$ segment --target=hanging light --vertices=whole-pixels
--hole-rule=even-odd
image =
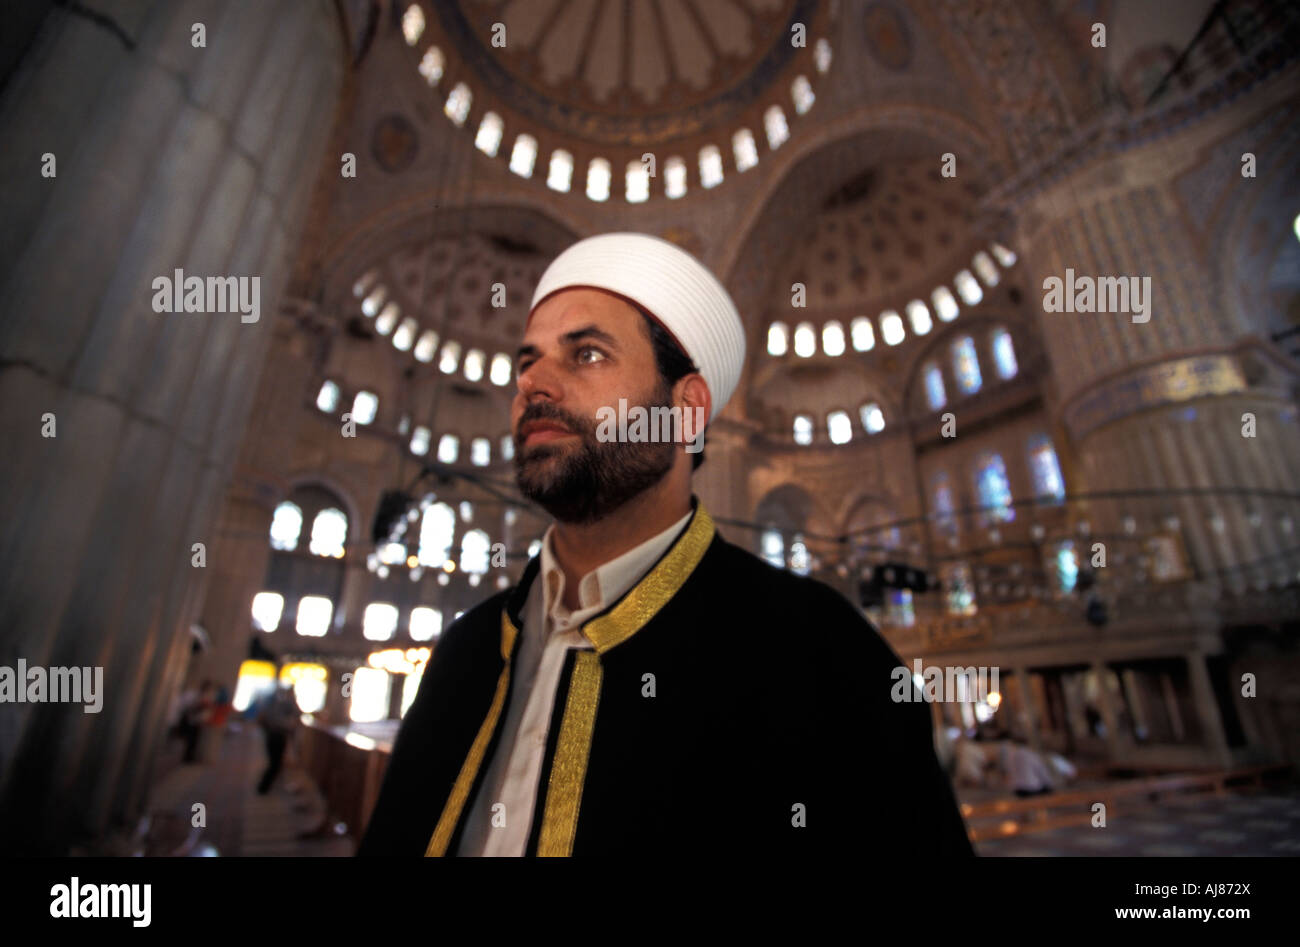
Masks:
[[[1085,520],[1081,520],[1077,525],[1077,529],[1080,535],[1085,537],[1090,534],[1091,530],[1089,521]]]
[[[1171,532],[1177,532],[1180,528],[1180,518],[1176,515],[1169,515],[1164,520],[1164,525],[1167,530]]]
[[[1137,526],[1135,518],[1130,515],[1126,515],[1123,519],[1123,528],[1125,533],[1132,536],[1136,531]]]
[[[380,579],[386,579],[389,574],[389,570],[388,566],[384,565],[380,565],[377,569],[377,574]]]
[[[1035,541],[1041,542],[1045,535],[1045,528],[1042,524],[1036,523],[1031,526],[1031,534]]]
[[[440,572],[437,577],[437,582],[440,586],[444,586],[448,585],[449,581],[449,575],[444,572]]]
[[[410,570],[409,577],[412,582],[418,582],[423,574],[423,567],[417,566]]]

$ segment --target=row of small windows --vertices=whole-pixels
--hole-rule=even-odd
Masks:
[[[508,161],[509,170],[522,177],[531,178],[536,168],[540,145],[532,134],[520,133],[514,138]],[[585,193],[592,201],[604,201],[610,198],[614,172],[608,159],[596,156],[586,165]],[[553,190],[566,193],[571,190],[576,163],[571,152],[555,148],[548,159],[546,185]],[[504,119],[490,110],[482,117],[474,139],[475,146],[489,157],[498,157],[505,134]],[[708,190],[724,181],[724,158],[717,144],[703,146],[696,155],[700,184]],[[650,168],[639,159],[628,162],[624,172],[624,194],[627,202],[644,202],[650,197]],[[743,172],[759,164],[759,149],[753,131],[742,127],[731,136],[731,151],[736,171]],[[473,106],[473,91],[461,80],[448,92],[442,111],[458,127],[463,127]],[[664,193],[670,199],[680,198],[687,193],[687,164],[682,156],[671,156],[663,163]],[[769,148],[775,150],[789,138],[789,125],[781,105],[773,104],[763,114],[763,129]],[[430,46],[416,69],[430,87],[436,87],[445,73],[446,57],[437,46]],[[797,115],[805,115],[816,101],[810,80],[801,74],[790,83],[790,100]],[[833,54],[829,42],[822,37],[814,46],[814,63],[820,74],[829,70]],[[423,31],[423,14],[413,5],[402,19],[418,25],[404,32],[409,45],[415,45]]]
[[[430,328],[421,332],[417,321],[409,316],[403,319],[399,303],[388,299],[388,287],[378,283],[378,274],[372,270],[362,276],[353,286],[353,294],[362,300],[361,309],[366,318],[375,318],[375,331],[382,336],[392,335],[393,346],[400,351],[412,351],[417,360],[426,363],[432,362],[437,353],[439,370],[445,374],[454,374],[459,368],[470,382],[480,382],[486,373],[492,383],[504,387],[511,380],[512,358],[504,353],[494,354],[489,367],[486,352],[472,347],[465,353],[462,364],[462,344],[453,340],[444,340],[439,350],[440,335]]]
[[[983,386],[983,378],[979,358],[974,339],[970,336],[964,336],[955,340],[951,347],[952,371],[961,395],[971,395],[978,392]],[[995,372],[999,380],[1009,380],[1017,374],[1018,368],[1013,341],[1006,329],[998,326],[990,335]],[[936,362],[930,361],[922,369],[927,404],[931,411],[938,411],[948,403],[943,371]]]
[[[853,438],[853,425],[848,413],[842,410],[836,410],[827,414],[827,433],[831,442],[837,445],[847,443]],[[878,403],[872,402],[859,407],[859,420],[863,430],[869,435],[878,433],[885,429],[885,420],[883,412]],[[796,414],[793,423],[793,436],[797,445],[806,446],[812,444],[814,437],[814,419],[810,414]]]
[[[440,463],[451,464],[456,463],[460,458],[461,439],[457,434],[445,433],[439,437],[435,457]],[[491,462],[491,440],[483,435],[470,439],[468,459],[471,464],[477,466],[488,466]],[[412,453],[418,456],[426,456],[430,451],[432,432],[427,426],[417,426],[412,433],[409,447]],[[514,445],[512,437],[507,434],[500,437],[500,456],[503,461],[513,459]]]
[[[986,508],[980,515],[981,524],[1013,521],[1016,517],[1006,466],[1000,453],[986,450],[977,456],[973,471],[973,479],[978,506]],[[1044,433],[1031,436],[1027,446],[1027,461],[1035,499],[1059,503],[1065,498],[1065,487],[1058,458],[1050,439]],[[932,507],[941,531],[954,537],[958,530],[954,489],[948,472],[940,472],[935,476],[932,486]]]
[[[856,352],[872,351],[877,341],[873,321],[864,315],[850,321],[847,340]],[[905,340],[907,332],[902,316],[893,309],[884,311],[879,315],[880,337],[886,345],[896,346]],[[838,357],[846,352],[846,331],[841,321],[833,320],[823,325],[821,331],[822,352],[827,356]],[[918,336],[928,334],[934,326],[931,310],[921,299],[909,301],[904,310],[913,333]],[[817,353],[817,331],[811,321],[797,324],[793,333],[793,351],[796,356],[807,358]],[[934,312],[942,322],[950,322],[958,317],[959,308],[952,291],[946,286],[939,286],[930,294]],[[969,305],[977,305],[983,298],[983,288],[968,269],[963,269],[953,279],[961,300]],[[767,344],[768,355],[783,356],[792,348],[788,324],[777,321],[769,326]],[[989,288],[999,283],[999,272],[989,252],[981,250],[972,258],[972,267]],[[993,244],[990,249],[1004,268],[1016,263],[1016,254],[998,244]]]
[[[347,516],[335,507],[318,511],[312,522],[308,548],[313,555],[332,558],[344,558],[348,524]],[[300,540],[303,523],[303,514],[299,505],[285,500],[275,508],[270,529],[270,541],[272,548],[284,551],[296,550]]]
[[[309,594],[299,599],[293,626],[296,633],[305,637],[324,637],[328,631],[333,616],[334,604],[329,597]],[[363,615],[363,634],[366,639],[380,641],[390,640],[396,632],[398,624],[398,608],[391,603],[375,602],[367,606]],[[279,592],[262,591],[253,596],[252,615],[254,626],[259,630],[269,633],[278,630],[283,619],[284,598]],[[419,606],[412,609],[408,621],[408,633],[414,641],[431,641],[443,631],[443,616],[439,609],[427,606]]]

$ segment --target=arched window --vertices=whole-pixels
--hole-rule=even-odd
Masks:
[[[965,336],[955,342],[952,349],[954,373],[960,390],[965,394],[972,394],[979,391],[982,385],[982,378],[974,341],[971,337]]]
[[[452,545],[455,526],[455,514],[451,507],[444,503],[438,503],[428,507],[424,513],[420,532],[418,560],[421,565],[434,568],[440,568],[448,558]]]
[[[442,348],[439,363],[439,370],[445,374],[453,374],[456,370],[460,360],[461,346],[456,341],[447,341]]]
[[[992,347],[997,374],[1000,379],[1005,380],[1012,378],[1017,374],[1018,368],[1012,338],[1005,328],[998,327],[994,332],[992,338]]]
[[[809,81],[805,76],[801,75],[792,80],[791,94],[796,112],[801,115],[806,114],[811,108],[815,102],[815,97]]]
[[[811,416],[804,414],[799,414],[794,417],[793,428],[793,434],[795,442],[800,445],[804,446],[811,445],[813,438],[813,424]]]
[[[782,356],[786,354],[788,347],[788,328],[783,322],[774,322],[769,327],[767,338],[767,346],[768,354],[772,356]]]
[[[801,357],[810,357],[816,352],[816,336],[812,323],[804,322],[797,326],[794,333],[794,348],[795,354]]]
[[[503,134],[503,121],[497,113],[488,111],[483,117],[475,138],[475,146],[481,151],[490,157],[496,157]]]
[[[832,49],[827,39],[823,38],[817,40],[814,50],[814,59],[817,70],[821,73],[825,73],[829,70],[832,60]]]
[[[851,335],[853,347],[856,351],[862,352],[871,350],[875,344],[873,324],[866,316],[860,316],[852,320],[851,327]]]
[[[387,296],[386,286],[380,285],[373,290],[363,301],[361,306],[363,314],[369,317],[374,317],[384,302]]]
[[[373,422],[376,416],[378,399],[374,393],[367,391],[361,391],[356,394],[352,408],[352,419],[359,424],[369,424]]]
[[[882,339],[886,344],[892,346],[897,345],[905,339],[906,334],[902,320],[898,313],[892,310],[887,310],[881,314],[880,321]]]
[[[755,166],[759,160],[755,139],[751,131],[747,128],[741,128],[733,134],[732,139],[733,153],[737,170],[742,172]]]
[[[353,287],[354,296],[359,298],[365,295],[375,283],[378,278],[378,273],[374,268],[365,273],[354,282]]]
[[[552,154],[549,164],[547,186],[554,190],[567,193],[571,186],[574,164],[572,154],[562,149],[556,149]]]
[[[981,250],[975,254],[972,260],[972,267],[984,284],[991,288],[998,284],[1000,276],[996,266],[987,252]]]
[[[509,169],[514,173],[525,178],[531,178],[534,169],[537,153],[537,140],[527,133],[518,135],[513,147],[509,164]]]
[[[956,536],[958,532],[958,520],[954,514],[956,507],[950,479],[946,472],[940,472],[933,478],[932,497],[932,504],[935,523],[940,533],[949,536]]]
[[[412,640],[419,641],[429,641],[441,634],[442,616],[440,610],[425,606],[419,606],[412,609],[409,622],[409,633]]]
[[[838,410],[830,413],[827,418],[828,435],[832,443],[839,445],[849,442],[852,436],[852,428],[850,419],[846,411]]]
[[[320,510],[313,521],[309,549],[312,554],[340,559],[344,556],[348,525],[347,518],[344,513],[336,508]]]
[[[404,12],[401,21],[403,35],[408,45],[413,47],[418,42],[425,28],[425,19],[421,7],[413,2]]]
[[[714,187],[721,183],[724,177],[723,164],[720,151],[716,145],[706,145],[700,149],[698,157],[701,185],[706,189]]]
[[[671,199],[676,199],[684,196],[687,190],[687,168],[684,159],[679,156],[672,156],[665,163],[664,171],[665,189],[666,196]]]
[[[450,464],[456,462],[458,456],[459,446],[459,439],[457,435],[451,434],[444,434],[440,439],[437,454],[437,458],[440,462]]]
[[[1065,498],[1065,488],[1058,459],[1050,439],[1045,434],[1036,434],[1029,439],[1028,456],[1034,491],[1037,498],[1049,498],[1057,504]]]
[[[586,190],[587,197],[594,201],[605,201],[609,198],[612,173],[610,163],[606,158],[598,157],[591,160],[588,167]]]
[[[980,455],[976,469],[976,487],[980,505],[986,508],[981,517],[983,522],[1008,522],[1014,520],[1015,512],[1011,506],[1012,498],[1005,466],[999,454],[987,451]]]
[[[322,637],[327,633],[333,612],[333,603],[328,597],[309,595],[300,598],[296,618],[295,629],[300,636]]]
[[[322,385],[316,400],[316,405],[321,412],[331,413],[336,410],[340,394],[339,386],[334,381],[326,380]]]
[[[278,628],[283,611],[284,599],[282,595],[275,592],[263,591],[255,594],[252,603],[252,615],[254,626],[265,632],[273,632]]]
[[[485,353],[478,349],[470,349],[466,354],[464,361],[463,370],[466,379],[473,382],[480,381],[483,376],[485,357]]]
[[[417,360],[426,363],[431,361],[437,349],[439,337],[435,330],[426,330],[421,335],[415,346],[414,355]]]
[[[948,614],[969,616],[976,614],[975,592],[973,578],[969,564],[962,562],[952,564],[943,569],[942,580],[946,593]]]
[[[885,419],[881,408],[877,402],[871,402],[861,407],[860,412],[861,423],[868,434],[875,434],[885,429]]]
[[[471,440],[471,449],[470,458],[471,464],[478,466],[487,466],[490,462],[490,441],[485,437],[477,437]]]
[[[301,507],[289,501],[283,501],[275,509],[270,530],[271,545],[273,549],[291,551],[297,548],[302,526],[303,518]]]
[[[392,332],[401,314],[400,306],[395,302],[389,302],[384,307],[377,319],[375,325],[376,332],[381,336],[385,336]]]
[[[363,635],[366,639],[380,641],[389,640],[395,632],[398,618],[398,608],[390,603],[374,602],[367,606],[363,615]]]
[[[445,56],[437,46],[431,46],[424,55],[418,67],[418,71],[430,87],[435,87],[443,75],[445,67]]]
[[[905,308],[914,333],[918,335],[923,335],[928,333],[932,327],[932,320],[929,310],[921,300],[911,300]]]
[[[783,111],[779,105],[771,105],[764,114],[764,129],[770,148],[775,150],[789,138],[788,124]]]
[[[418,327],[416,320],[411,317],[406,317],[393,335],[393,346],[400,351],[407,351],[411,349],[415,339],[415,333]]]
[[[822,347],[827,356],[841,356],[845,350],[845,340],[843,327],[839,321],[832,321],[825,324],[822,331]]]
[[[472,92],[464,82],[458,82],[449,95],[444,106],[444,112],[458,127],[463,125],[470,111],[472,102]]]
[[[990,248],[994,256],[1003,268],[1009,268],[1015,264],[1017,260],[1016,254],[1001,244],[993,243]]]
[[[512,364],[510,357],[503,353],[497,353],[492,357],[489,376],[492,383],[498,386],[504,386],[508,384],[511,378]]]
[[[772,565],[778,568],[784,568],[785,564],[784,541],[780,532],[775,529],[767,529],[762,532],[761,551],[763,558]]]
[[[957,317],[959,310],[955,299],[951,291],[945,286],[939,286],[932,292],[931,297],[935,310],[941,321],[950,322]]]
[[[417,426],[414,431],[410,443],[411,452],[419,456],[427,455],[430,444],[431,433],[430,429],[424,426]]]
[[[627,163],[625,170],[625,199],[631,203],[639,203],[648,200],[650,188],[649,168],[640,159],[635,159]]]
[[[462,538],[460,561],[460,569],[471,575],[481,575],[488,571],[490,563],[490,543],[486,532],[480,529],[474,529],[466,532]]]
[[[979,284],[968,270],[963,269],[956,274],[953,281],[961,298],[969,305],[979,304],[983,297],[983,292]]]
[[[503,460],[512,460],[514,456],[514,441],[512,435],[508,434],[502,436],[501,441],[501,456]]]
[[[923,372],[924,384],[928,406],[931,411],[937,411],[946,405],[946,393],[944,381],[941,369],[934,362],[928,363]]]

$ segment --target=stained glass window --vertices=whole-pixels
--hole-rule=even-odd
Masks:
[[[924,370],[924,383],[928,405],[931,411],[937,411],[946,405],[946,394],[943,376],[939,367],[931,362]]]
[[[958,531],[958,522],[954,514],[955,510],[955,503],[949,476],[946,472],[941,472],[934,478],[933,495],[933,510],[939,531],[944,535],[955,536]]]
[[[987,508],[982,517],[983,521],[1006,522],[1014,520],[1015,511],[1010,505],[1012,497],[1004,462],[999,454],[985,451],[981,456],[977,466],[976,484],[980,505]]]
[[[790,547],[789,566],[792,571],[800,575],[807,575],[810,568],[810,562],[808,552],[802,536],[797,533]]]
[[[1077,581],[1078,571],[1078,559],[1073,540],[1065,540],[1057,546],[1054,556],[1054,570],[1057,589],[1060,594],[1067,595],[1074,590]]]
[[[1065,493],[1063,479],[1057,456],[1051,441],[1046,435],[1038,434],[1031,438],[1029,444],[1029,464],[1036,498],[1048,497],[1057,502],[1063,500]]]
[[[1018,371],[1018,366],[1011,336],[1005,329],[1000,328],[994,331],[992,342],[993,353],[996,367],[999,378],[1006,380],[1014,377]]]
[[[974,586],[970,565],[964,563],[955,563],[945,569],[943,577],[948,614],[966,616],[973,615],[978,611],[975,603]]]
[[[954,373],[961,391],[966,394],[972,394],[979,391],[982,385],[982,378],[977,354],[973,338],[966,336],[954,342],[953,349]]]

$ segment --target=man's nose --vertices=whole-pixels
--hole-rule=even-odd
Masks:
[[[530,365],[525,372],[518,376],[518,390],[525,400],[529,402],[544,397],[552,401],[560,401],[563,396],[563,388],[558,374],[545,359],[539,359]]]

